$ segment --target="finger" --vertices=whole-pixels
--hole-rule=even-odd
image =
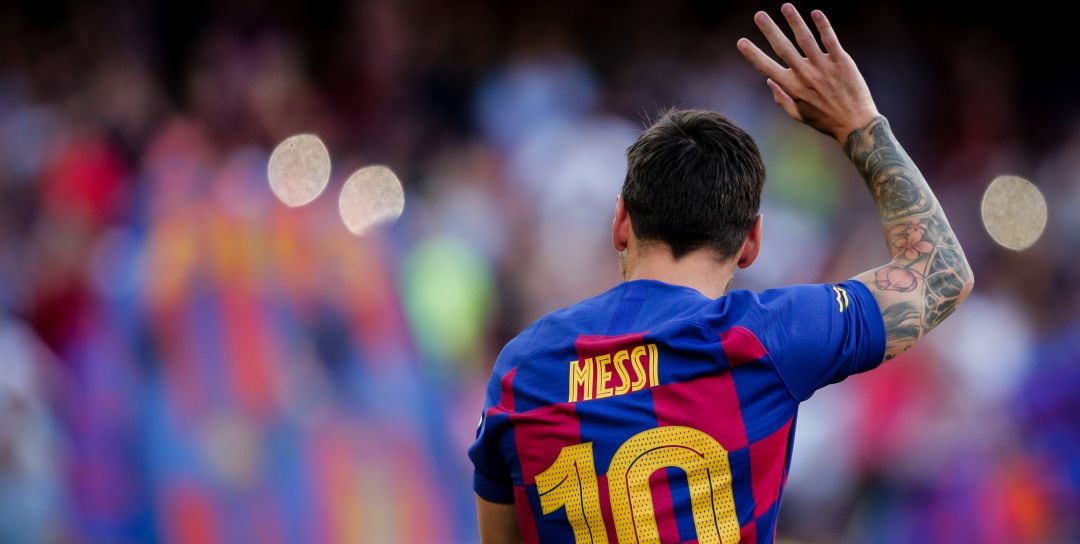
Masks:
[[[799,47],[802,51],[804,56],[811,59],[821,56],[823,54],[812,32],[801,15],[791,3],[786,3],[782,6],[781,10],[793,32]]]
[[[831,24],[822,11],[818,10],[813,10],[811,16],[815,23],[827,52],[833,56],[844,52],[839,42],[835,32]]]
[[[763,75],[774,80],[787,82],[790,79],[787,70],[759,48],[747,38],[741,38],[737,43],[737,47],[746,59]]]
[[[766,81],[772,92],[776,102],[788,114],[795,119],[801,121],[801,117],[794,101],[783,89],[779,84],[769,77]]]
[[[754,21],[765,36],[776,53],[789,67],[793,67],[795,63],[799,62],[803,60],[801,54],[797,51],[792,43],[776,24],[768,14],[763,11],[760,11],[755,14]]]

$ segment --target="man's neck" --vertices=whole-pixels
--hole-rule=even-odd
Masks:
[[[718,298],[725,293],[733,277],[736,266],[735,259],[720,261],[707,250],[698,250],[685,255],[677,261],[666,247],[652,247],[629,248],[625,263],[624,280],[650,279],[693,288],[709,298]]]

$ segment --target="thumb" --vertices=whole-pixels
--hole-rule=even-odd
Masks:
[[[786,112],[793,118],[799,121],[803,121],[794,101],[780,86],[780,85],[770,78],[767,78],[767,83],[771,90],[775,101]]]

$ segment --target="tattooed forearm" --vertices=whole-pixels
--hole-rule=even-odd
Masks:
[[[861,277],[874,293],[882,310],[888,338],[886,359],[902,353],[954,311],[973,287],[973,274],[939,204],[923,176],[892,134],[887,120],[879,115],[869,124],[850,133],[843,148],[862,176],[878,208],[892,262]]]
[[[920,310],[915,304],[906,302],[900,302],[883,308],[883,319],[886,329],[888,339],[895,341],[902,341],[907,338],[913,337],[917,337],[919,333],[917,324],[921,314]]]
[[[849,133],[844,151],[855,164],[872,194],[882,216],[883,222],[907,216],[929,213],[936,204],[936,200],[916,166],[892,135],[888,122],[884,116],[878,116],[868,125]]]

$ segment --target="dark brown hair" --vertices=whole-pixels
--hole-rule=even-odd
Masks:
[[[718,113],[699,110],[670,110],[648,128],[628,150],[628,167],[622,193],[636,237],[644,242],[656,241],[667,243],[676,259],[700,248],[710,248],[721,258],[730,258],[736,254],[746,237],[758,212],[765,178],[765,168],[756,144],[748,134],[728,119]]]

